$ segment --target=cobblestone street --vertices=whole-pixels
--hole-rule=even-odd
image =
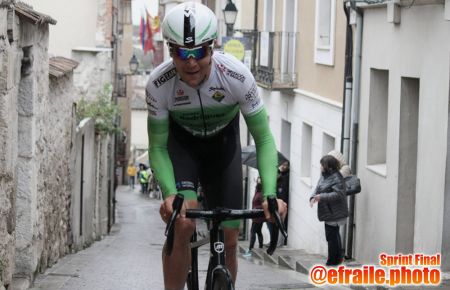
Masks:
[[[158,215],[159,201],[147,197],[139,193],[137,188],[133,191],[125,186],[118,188],[117,195],[118,220],[110,235],[95,243],[90,247],[75,254],[66,256],[58,263],[37,278],[32,289],[61,290],[78,290],[85,289],[94,290],[164,289],[163,284],[161,261],[161,249],[164,239],[164,226]],[[296,289],[315,288],[309,283],[306,275],[290,270],[282,269],[272,265],[264,264],[260,259],[244,258],[240,254],[238,280],[236,289],[260,290],[271,289]],[[208,255],[208,248],[204,246],[200,250],[199,267],[200,285],[204,284]]]

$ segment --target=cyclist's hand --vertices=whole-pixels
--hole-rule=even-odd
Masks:
[[[160,215],[163,221],[167,224],[170,219],[171,215],[172,215],[173,209],[172,205],[176,195],[171,195],[165,199],[161,204],[160,209]],[[197,201],[195,200],[184,200],[181,210],[180,215],[181,217],[185,217],[186,209],[189,208],[197,208]]]
[[[278,212],[280,216],[283,220],[285,219],[287,212],[287,205],[282,199],[278,199],[277,197]],[[271,222],[275,222],[274,218],[271,215],[268,207],[268,203],[266,199],[262,204],[266,220],[270,221]]]
[[[167,223],[169,220],[173,211],[172,205],[176,195],[171,195],[165,199],[161,204],[160,209],[160,215],[163,221],[167,224]]]

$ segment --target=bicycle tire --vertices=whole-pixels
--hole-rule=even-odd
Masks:
[[[213,285],[212,290],[235,290],[229,271],[225,269],[224,269],[220,271],[216,271],[213,275]]]

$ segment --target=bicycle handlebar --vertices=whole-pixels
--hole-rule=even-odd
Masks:
[[[253,209],[241,210],[221,208],[217,208],[212,210],[206,210],[190,209],[186,210],[186,218],[215,219],[219,221],[223,221],[233,219],[247,219],[264,217],[264,211],[261,209]],[[165,233],[167,241],[166,244],[166,254],[170,256],[173,248],[175,220],[180,213],[184,200],[184,196],[180,194],[177,194],[173,201],[172,205],[173,211],[169,220],[166,226]],[[279,228],[284,237],[287,238],[287,232],[283,222],[280,216],[279,217],[277,199],[274,197],[268,197],[267,199],[270,213],[274,217],[277,229]],[[276,249],[277,240],[271,238],[271,243],[270,248]]]

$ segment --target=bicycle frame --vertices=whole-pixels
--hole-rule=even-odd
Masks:
[[[250,219],[264,217],[264,212],[262,209],[242,210],[235,210],[223,208],[217,208],[213,210],[186,209],[185,217],[195,219],[203,219],[212,221],[212,226],[210,229],[210,257],[206,280],[206,290],[212,290],[221,289],[234,290],[234,286],[232,280],[231,275],[225,264],[225,255],[224,232],[220,225],[224,220],[243,219]],[[176,217],[180,213],[184,198],[182,195],[178,194],[174,200],[172,206],[174,210],[168,223],[167,223],[165,235],[167,236],[166,247],[166,254],[171,255],[174,237],[174,226]],[[191,244],[197,244],[191,247],[191,270],[188,276],[187,282],[189,290],[199,290],[198,281],[198,248],[200,244],[195,242],[198,240],[195,232],[191,239]],[[276,198],[270,197],[268,199],[270,212],[274,218],[283,235],[287,238],[287,234],[277,210]],[[214,287],[216,282],[220,283],[219,288]]]

